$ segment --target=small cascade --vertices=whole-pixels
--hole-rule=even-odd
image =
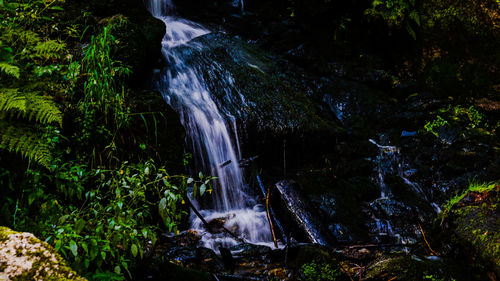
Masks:
[[[256,202],[255,198],[251,195],[244,180],[243,171],[239,164],[241,157],[238,139],[238,134],[234,117],[224,114],[214,100],[208,86],[210,82],[205,80],[201,70],[210,70],[214,65],[218,65],[216,61],[208,61],[206,65],[182,59],[185,52],[192,52],[203,47],[190,41],[195,38],[211,32],[200,24],[176,16],[174,4],[169,0],[149,0],[147,7],[154,16],[164,21],[166,25],[166,33],[162,43],[163,47],[162,51],[166,63],[156,79],[156,87],[163,95],[165,99],[179,114],[187,133],[187,141],[188,147],[194,156],[195,168],[218,178],[217,182],[213,185],[214,191],[207,202],[195,203],[207,221],[217,220],[223,222],[225,227],[245,240],[252,243],[272,245],[272,238],[264,207]],[[202,242],[204,246],[217,250],[219,246],[228,247],[238,243],[235,239],[222,232],[218,233],[208,233],[200,219],[193,214],[191,228],[203,234]],[[225,72],[224,79],[226,84],[231,85],[234,79],[229,72]]]
[[[380,188],[380,197],[370,203],[370,210],[368,211],[372,217],[372,221],[370,224],[371,231],[379,241],[386,240],[386,237],[390,237],[394,242],[404,244],[413,242],[413,237],[419,233],[415,231],[411,231],[412,228],[409,221],[404,223],[404,227],[397,228],[392,219],[396,217],[410,217],[414,210],[409,206],[395,198],[391,189],[387,182],[387,177],[394,176],[400,178],[402,183],[411,188],[412,192],[422,200],[427,201],[427,197],[418,184],[407,178],[416,172],[404,162],[401,157],[399,148],[395,146],[381,145],[371,139],[369,141],[374,144],[379,148],[379,153],[373,161],[375,165],[373,176],[374,180]],[[411,230],[406,233],[397,233],[400,229]]]

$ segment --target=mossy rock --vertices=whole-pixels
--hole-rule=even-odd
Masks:
[[[32,233],[26,233],[16,232],[6,227],[0,227],[0,280],[25,280],[82,281],[87,280],[81,277],[68,266],[64,260],[49,244],[38,239]]]
[[[188,63],[202,66],[204,75],[207,79],[209,89],[223,109],[239,119],[255,125],[258,130],[269,130],[275,132],[291,131],[308,132],[328,131],[335,132],[343,131],[335,122],[334,117],[322,111],[320,106],[309,97],[299,70],[290,71],[284,66],[286,63],[265,52],[254,45],[249,44],[238,38],[219,33],[212,33],[194,39],[191,44],[199,44],[200,48],[185,47],[182,51],[183,59]],[[228,75],[232,76],[232,79],[227,79]]]
[[[499,210],[500,194],[500,185],[498,185],[492,190],[481,193],[475,192],[470,192],[448,212],[443,224],[448,227],[452,234],[451,240],[461,246],[466,255],[472,259],[472,266],[489,275],[496,275],[496,279],[500,279],[500,214]]]
[[[407,255],[390,255],[380,257],[369,265],[366,270],[366,274],[363,279],[372,281],[377,280],[403,280],[407,281],[434,280],[448,281],[455,280],[475,280],[470,278],[470,275],[460,272],[460,268],[454,265],[441,260],[429,260]]]

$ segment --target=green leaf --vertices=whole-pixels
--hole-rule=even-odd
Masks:
[[[75,227],[75,233],[78,234],[82,231],[86,224],[86,221],[82,219],[80,219],[76,222]]]
[[[188,178],[187,180],[187,184],[191,184],[194,180],[193,178]]]
[[[78,256],[78,246],[74,240],[71,240],[69,244],[69,247],[72,253],[75,257]]]
[[[114,271],[116,274],[121,274],[121,270],[120,266],[115,266]]]
[[[205,193],[206,189],[207,188],[205,184],[202,184],[200,187],[200,196],[201,196]]]
[[[57,252],[61,247],[62,245],[62,240],[60,239],[58,240],[57,241],[55,245],[55,248]]]
[[[163,220],[166,224],[166,222],[168,218],[167,209],[167,200],[166,198],[162,198],[159,203],[158,206],[159,210],[159,214],[160,216]]]
[[[134,258],[135,257],[136,257],[138,253],[138,246],[137,248],[136,244],[132,244],[131,248],[131,252]]]
[[[81,246],[84,250],[87,255],[88,253],[88,247],[86,243],[84,241],[83,243],[82,241]]]

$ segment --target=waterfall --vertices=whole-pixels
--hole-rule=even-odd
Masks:
[[[257,204],[255,199],[247,192],[247,186],[244,181],[242,168],[239,166],[240,156],[237,128],[234,123],[234,118],[222,113],[209,90],[200,69],[210,67],[183,60],[183,52],[193,51],[203,47],[190,41],[195,38],[211,32],[200,24],[175,16],[175,8],[171,0],[149,0],[147,6],[151,13],[166,24],[166,33],[162,43],[162,51],[166,64],[156,79],[156,87],[163,95],[165,99],[179,114],[187,133],[187,143],[197,160],[195,164],[196,168],[206,171],[217,178],[209,206],[202,205],[200,212],[207,220],[220,219],[225,222],[225,227],[235,232],[243,238],[250,242],[260,244],[271,244],[272,239],[264,206]],[[223,233],[208,233],[204,228],[200,219],[192,214],[191,219],[191,228],[200,232],[203,236],[202,241],[204,246],[215,249],[219,246],[230,246],[238,243],[232,238]],[[230,84],[233,79],[228,72],[226,79]]]

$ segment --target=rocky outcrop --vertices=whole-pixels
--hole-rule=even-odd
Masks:
[[[0,227],[0,280],[36,280],[45,281],[49,280],[76,281],[85,281],[86,279],[81,277],[69,267],[60,255],[47,243],[40,240],[30,233],[22,233],[13,231],[5,227]]]

